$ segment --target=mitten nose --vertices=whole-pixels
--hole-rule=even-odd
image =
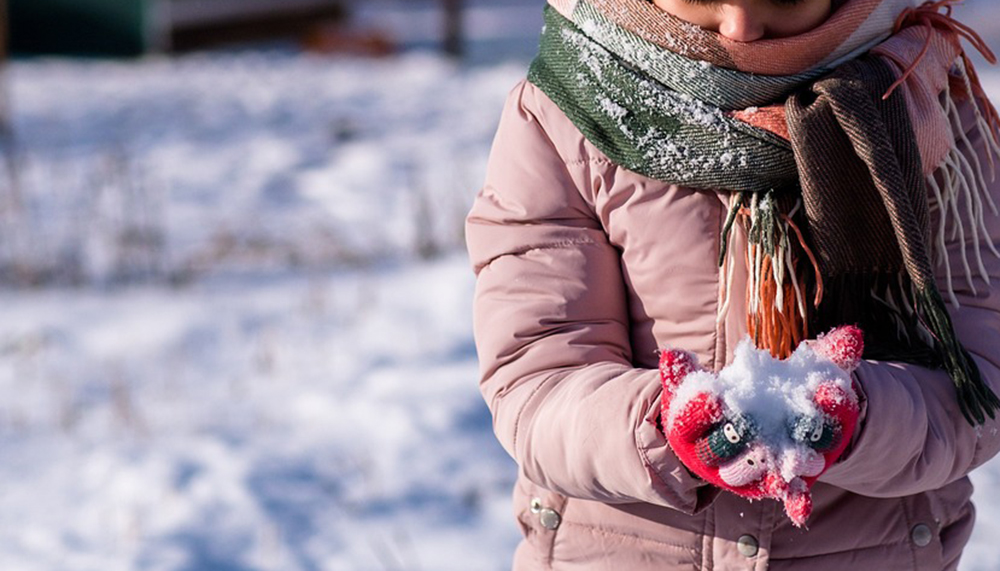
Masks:
[[[774,464],[766,447],[759,444],[752,446],[745,452],[719,469],[719,476],[728,486],[741,487],[750,484],[759,480],[771,469]]]
[[[781,464],[781,476],[786,482],[790,482],[797,477],[803,476],[808,477],[817,476],[822,473],[826,466],[826,462],[824,457],[813,449],[800,446],[788,450],[782,455]]]

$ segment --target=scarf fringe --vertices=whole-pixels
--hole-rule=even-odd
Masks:
[[[746,291],[748,333],[757,347],[768,351],[777,359],[787,358],[803,340],[809,337],[809,313],[805,295],[806,287],[800,261],[806,256],[814,261],[811,253],[804,257],[800,249],[808,251],[800,231],[791,219],[802,206],[799,198],[787,215],[783,213],[774,192],[765,193],[752,193],[747,201],[744,194],[737,194],[731,204],[720,245],[720,259],[725,261],[727,248],[738,216],[742,217],[747,234],[746,263],[750,269]],[[720,310],[719,321],[723,319],[731,298],[731,266],[734,259],[730,252],[725,299]]]
[[[947,242],[959,240],[962,272],[958,279],[963,279],[967,288],[975,295],[979,294],[973,278],[977,276],[988,286],[992,284],[983,259],[983,247],[1000,259],[1000,254],[986,227],[986,209],[996,216],[1000,213],[989,191],[989,184],[995,181],[1000,148],[996,139],[996,130],[992,127],[975,99],[971,101],[975,116],[974,128],[985,146],[989,176],[964,128],[958,107],[949,89],[943,93],[943,105],[956,141],[935,173],[926,179],[934,198],[930,210],[938,212],[938,226],[933,233],[933,263],[944,270],[945,285],[944,292],[953,308],[960,307],[955,288]],[[969,75],[960,58],[958,68],[967,95],[973,93]]]
[[[953,278],[963,279],[968,290],[978,296],[975,280],[976,275],[989,287],[991,280],[983,259],[984,245],[996,258],[1000,256],[986,225],[985,216],[987,207],[994,216],[998,216],[998,208],[991,195],[984,167],[975,147],[967,135],[950,87],[943,93],[943,107],[954,135],[952,147],[935,173],[925,179],[934,199],[929,206],[938,213],[938,227],[932,232],[933,264],[944,269],[945,293],[954,309],[960,307]],[[936,288],[927,287],[915,292],[915,313],[923,326],[933,337],[942,359],[942,364],[955,386],[962,414],[971,425],[982,424],[987,416],[992,419],[1000,408],[1000,399],[983,381],[976,363],[958,340],[941,294]],[[971,63],[963,53],[954,67],[961,82],[958,87],[969,100],[975,116],[974,128],[985,148],[990,182],[996,182],[997,160],[1000,156],[1000,126],[997,121],[997,113],[988,99],[981,97],[982,89]],[[947,243],[959,243],[961,276],[953,276]]]

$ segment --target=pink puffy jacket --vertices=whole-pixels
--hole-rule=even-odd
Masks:
[[[671,452],[656,425],[661,390],[656,369],[659,347],[670,346],[693,351],[707,367],[722,368],[745,332],[743,295],[733,294],[729,312],[720,312],[719,239],[729,196],[661,183],[618,167],[585,139],[558,107],[534,85],[523,81],[510,93],[495,140],[486,180],[467,219],[467,243],[477,278],[474,319],[483,395],[493,414],[496,436],[521,467],[514,495],[514,511],[525,538],[515,554],[515,569],[704,570],[953,570],[973,527],[972,487],[966,475],[1000,450],[997,422],[974,430],[962,417],[947,373],[899,363],[864,361],[856,374],[864,393],[861,424],[849,453],[814,486],[815,507],[807,531],[792,527],[775,500],[751,502],[704,484],[690,475]],[[987,382],[1000,394],[1000,292],[979,283],[978,296],[956,281],[961,307],[952,311],[957,334],[976,359]],[[985,264],[995,283],[1000,283],[1000,260],[990,255]],[[994,240],[1000,245],[1000,217],[986,220]],[[951,243],[951,261],[960,265],[959,243]],[[982,143],[975,131],[969,134],[975,146]],[[1000,181],[991,190],[1000,196]]]

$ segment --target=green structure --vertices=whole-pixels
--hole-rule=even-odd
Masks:
[[[348,19],[350,5],[359,0],[0,0],[0,17],[4,1],[7,3],[10,51],[16,56],[52,54],[86,56],[135,56],[151,52],[187,51],[225,45],[252,44],[256,42],[288,39],[304,41]],[[444,44],[446,51],[457,55],[461,50],[460,12],[465,0],[438,0],[444,15]]]
[[[145,51],[149,45],[150,11],[153,0],[8,0],[11,51],[15,54],[137,55]]]

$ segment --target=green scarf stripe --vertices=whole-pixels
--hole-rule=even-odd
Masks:
[[[719,109],[688,95],[674,91],[636,71],[585,34],[582,30],[551,7],[547,7],[539,54],[529,68],[528,78],[557,104],[587,139],[617,164],[650,178],[700,189],[723,189],[752,192],[796,188],[798,175],[794,158],[788,143],[770,133],[729,117]]]
[[[669,89],[727,111],[767,105],[782,101],[793,91],[805,82],[829,73],[828,69],[820,68],[789,76],[762,76],[719,67],[703,61],[693,60],[660,47],[617,25],[586,0],[579,0],[570,18],[580,31],[625,62]]]

